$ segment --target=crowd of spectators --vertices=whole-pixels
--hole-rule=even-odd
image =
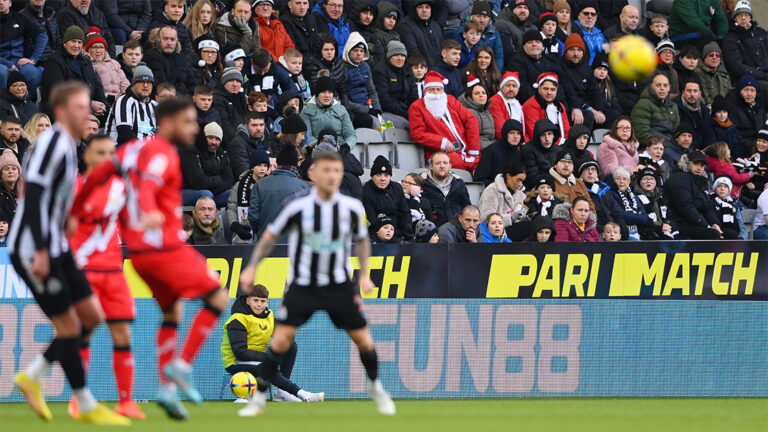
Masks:
[[[317,153],[339,152],[346,168],[341,190],[364,201],[372,243],[435,242],[601,241],[680,239],[747,239],[742,210],[756,208],[754,238],[768,238],[768,52],[768,34],[753,19],[750,1],[676,0],[670,15],[644,16],[625,0],[253,0],[0,0],[0,245],[15,211],[26,154],[33,150],[36,138],[54,123],[47,101],[52,86],[65,80],[82,80],[91,87],[91,132],[108,134],[118,146],[153,135],[157,103],[184,94],[194,98],[200,130],[194,147],[179,149],[183,175],[183,205],[194,208],[186,226],[191,244],[254,243],[286,199],[309,188],[308,168]],[[390,127],[408,129],[412,140],[424,148],[427,169],[394,179],[393,162],[382,156],[370,161],[369,180],[364,181],[356,129]],[[615,78],[607,57],[614,43],[626,34],[643,36],[656,48],[657,72],[643,81],[625,82]],[[487,187],[474,204],[460,171]],[[606,133],[591,147],[597,129]]]

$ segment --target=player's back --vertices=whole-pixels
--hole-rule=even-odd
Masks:
[[[70,238],[70,245],[75,252],[76,261],[87,270],[122,270],[123,256],[119,240],[118,220],[125,204],[125,183],[119,176],[113,176],[110,180],[95,187],[86,200],[78,213],[78,228]],[[81,177],[77,183],[76,194],[85,180]]]
[[[129,251],[142,252],[176,248],[185,244],[182,226],[181,195],[182,177],[179,158],[176,148],[169,141],[157,136],[145,140],[135,141],[119,148],[117,155],[120,162],[123,177],[126,182],[126,219],[122,227],[124,240]],[[152,229],[142,229],[139,224],[146,212],[158,210],[165,217],[161,227]]]

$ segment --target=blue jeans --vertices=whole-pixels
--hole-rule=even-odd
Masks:
[[[231,190],[227,190],[215,196],[210,190],[202,190],[182,189],[182,206],[192,206],[196,205],[197,200],[203,197],[208,197],[213,199],[216,204],[217,208],[221,208],[226,207]]]
[[[768,226],[764,225],[762,225],[758,227],[753,231],[753,239],[756,240],[768,240]]]
[[[17,66],[16,67],[23,76],[27,79],[28,91],[30,96],[34,97],[37,87],[42,83],[43,68],[29,63],[21,67]],[[7,78],[9,67],[4,65],[0,64],[0,88],[7,88]]]
[[[126,41],[128,36],[124,30],[116,28],[110,28],[114,38],[117,45],[124,45]]]

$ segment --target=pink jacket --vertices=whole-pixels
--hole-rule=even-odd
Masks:
[[[631,174],[635,172],[639,162],[638,141],[626,142],[619,141],[606,134],[603,138],[597,153],[597,160],[600,167],[600,172],[603,177],[611,175],[618,167],[623,167],[628,170]]]
[[[722,175],[726,175],[730,177],[733,184],[733,188],[730,195],[735,199],[739,199],[742,185],[749,182],[751,178],[750,174],[746,173],[739,173],[732,163],[726,162],[710,156],[706,156],[707,163],[707,167],[710,172],[715,178]]]
[[[105,92],[106,96],[113,96],[116,98],[125,92],[125,91],[130,85],[119,63],[115,60],[111,59],[109,55],[105,53],[105,57],[102,61],[98,61],[89,56],[94,69],[101,79]]]
[[[555,239],[556,242],[599,242],[601,239],[596,227],[596,223],[591,214],[585,224],[585,229],[583,232],[574,221],[570,213],[571,204],[566,203],[562,203],[555,206],[552,212],[552,218],[554,219],[556,232]]]

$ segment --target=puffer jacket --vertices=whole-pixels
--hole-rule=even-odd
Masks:
[[[727,143],[731,151],[732,157],[733,159],[744,156],[749,156],[751,148],[743,149],[742,150],[740,137],[735,126],[731,123],[728,122],[729,126],[725,126],[718,124],[716,120],[714,118],[711,123],[714,136],[716,141],[723,141]]]
[[[261,40],[261,46],[269,51],[272,55],[275,62],[289,49],[294,48],[293,42],[284,27],[282,22],[278,19],[274,18],[269,19],[261,16],[254,17],[259,26],[259,32]]]
[[[735,199],[739,199],[744,184],[748,183],[751,179],[751,174],[747,173],[740,173],[733,164],[707,155],[706,158],[708,171],[712,174],[714,178],[724,175],[728,176],[732,181],[733,186],[731,190],[731,196]]]
[[[377,63],[373,70],[373,78],[379,101],[383,111],[398,115],[407,118],[409,106],[418,98],[418,95],[414,77],[410,67],[395,68],[388,60]]]
[[[122,0],[118,2],[117,0],[98,0],[98,6],[102,11],[106,17],[107,21],[111,28],[122,29],[128,36],[133,30],[143,31],[147,31],[152,17],[152,12],[150,0]]]
[[[513,119],[509,119],[503,124],[501,135],[503,138],[495,142],[482,150],[482,154],[476,170],[474,173],[474,181],[483,183],[487,186],[492,183],[497,175],[503,172],[510,163],[515,162],[522,162],[521,145],[513,146],[509,144],[506,138],[511,130],[518,130],[522,136],[523,132],[521,123]]]
[[[358,64],[353,64],[349,58],[349,51],[356,45],[360,43],[365,43],[363,38],[358,32],[353,32],[350,36],[343,50],[343,54],[342,58],[345,64],[347,79],[347,101],[342,100],[345,107],[350,110],[361,113],[367,113],[369,109],[368,102],[370,100],[373,109],[381,110],[381,107],[373,80],[372,72],[368,63],[369,55],[367,51],[362,62]]]
[[[36,62],[39,62],[44,52],[48,42],[48,37],[46,33],[38,23],[34,20],[25,15],[15,11],[10,11],[6,14],[0,15],[0,64],[9,67],[13,66],[21,58],[28,58]]]
[[[555,136],[554,142],[556,143],[560,133],[558,128],[552,122],[547,119],[543,119],[536,122],[533,133],[533,137],[522,148],[522,160],[525,166],[526,174],[525,187],[531,189],[534,187],[537,178],[542,174],[546,173],[549,169],[555,165],[556,155],[559,147],[555,144],[548,148],[541,147],[540,136],[547,131],[553,131]]]
[[[728,72],[738,81],[744,74],[751,74],[759,80],[768,80],[768,33],[753,20],[749,29],[745,29],[734,22],[730,26],[729,31],[722,44],[723,59]]]
[[[684,0],[673,2],[672,12],[669,17],[669,32],[671,36],[676,36],[690,33],[703,32],[717,39],[723,37],[726,33],[728,29],[728,23],[722,8],[721,0]]]
[[[339,145],[348,145],[351,149],[355,147],[356,143],[356,134],[347,110],[341,104],[338,100],[334,99],[329,106],[321,106],[313,96],[306,104],[300,115],[300,116],[307,126],[307,136],[316,139],[319,132],[326,128],[330,128],[338,132],[340,136],[338,140]]]
[[[759,130],[765,127],[765,122],[768,115],[765,104],[761,92],[758,91],[755,103],[751,106],[746,103],[737,89],[733,89],[726,97],[728,108],[729,118],[735,126],[740,137],[740,146],[743,152],[751,149],[755,142]]]
[[[311,10],[312,15],[314,16],[317,27],[319,33],[325,32],[331,34],[336,40],[340,49],[345,46],[349,37],[351,32],[349,24],[343,16],[336,20],[332,20],[324,11],[323,7],[324,1],[321,0],[317,2]],[[338,52],[338,56],[341,57],[342,52]]]
[[[50,55],[62,46],[62,35],[57,22],[54,18],[56,13],[53,7],[45,3],[43,9],[43,16],[39,17],[37,11],[28,3],[26,7],[19,13],[37,22],[44,30],[48,38],[48,41],[41,56],[38,61],[39,64],[44,63]]]
[[[0,89],[0,118],[4,118],[10,115],[14,116],[20,119],[24,126],[38,110],[38,106],[27,97],[25,98],[19,98],[14,95],[7,89]]]
[[[183,189],[208,190],[217,195],[230,189],[233,185],[234,181],[228,158],[227,151],[220,146],[215,153],[210,152],[207,147],[207,143],[203,140],[198,140],[195,146],[180,150],[180,162],[182,170],[183,180]]]
[[[313,42],[312,56],[304,59],[303,68],[302,72],[306,80],[309,82],[310,88],[314,88],[320,70],[325,69],[329,71],[329,77],[334,81],[336,88],[336,97],[340,100],[346,99],[346,88],[347,80],[345,62],[337,55],[331,63],[322,58],[321,50],[323,45],[322,41],[331,36],[327,33],[324,34],[319,34]]]
[[[367,43],[369,57],[368,62],[372,67],[385,59],[385,53],[386,47],[381,45],[376,34],[376,20],[378,16],[378,9],[374,13],[374,20],[368,25],[363,25],[359,20],[359,15],[363,8],[374,3],[370,0],[356,0],[349,3],[349,11],[350,31],[359,33]]]
[[[395,229],[395,236],[402,238],[409,238],[413,232],[413,226],[411,222],[411,215],[409,206],[401,185],[397,182],[391,181],[386,189],[380,189],[374,184],[373,180],[370,180],[362,186],[362,200],[368,220],[375,221],[378,216],[383,214],[391,218]],[[370,232],[372,238],[376,233]]]
[[[708,186],[708,180],[706,176],[696,175],[690,172],[688,156],[683,154],[678,163],[679,171],[673,173],[664,185],[664,195],[675,198],[669,200],[670,219],[679,227],[691,226],[696,227],[707,227],[718,223],[718,218],[712,201],[707,194]]]
[[[443,38],[443,32],[441,26],[432,18],[426,21],[420,20],[414,8],[409,14],[399,25],[399,32],[403,43],[406,47],[409,56],[420,55],[426,59],[429,67],[436,65],[441,59],[441,45]]]
[[[470,96],[466,93],[470,91],[469,89],[467,92],[463,93],[459,96],[458,101],[463,105],[478,119],[480,134],[480,140],[481,150],[492,144],[495,140],[495,128],[493,115],[489,111],[490,100],[483,105],[480,104],[472,100]]]
[[[18,204],[19,183],[18,180],[13,191],[8,190],[4,183],[0,182],[0,220],[4,220],[10,223],[13,219],[15,215]]]
[[[671,101],[669,95],[663,100],[659,99],[649,86],[643,90],[637,103],[633,109],[631,115],[632,123],[636,137],[642,146],[647,146],[652,135],[661,135],[665,137],[668,145],[670,144],[672,135],[679,124],[680,118],[677,105]]]
[[[725,97],[732,88],[731,80],[722,63],[718,70],[714,70],[702,61],[699,61],[695,71],[700,79],[702,94],[705,103],[711,104],[717,95]]]
[[[146,45],[151,31],[152,29],[167,26],[174,27],[177,31],[178,42],[181,47],[182,53],[189,55],[197,50],[193,46],[193,40],[188,28],[183,23],[186,14],[181,17],[178,21],[173,21],[167,16],[162,7],[156,10],[152,20],[150,23],[148,31],[142,34],[142,44]]]
[[[433,214],[433,222],[439,227],[451,220],[455,220],[457,215],[461,213],[464,207],[471,204],[468,191],[463,180],[457,176],[451,174],[451,182],[448,194],[444,195],[440,189],[434,184],[429,171],[422,174],[424,182],[422,197],[427,199],[432,206]]]
[[[505,231],[503,231],[501,237],[497,237],[491,233],[487,224],[486,221],[482,221],[478,228],[478,238],[482,238],[482,243],[510,243],[512,242],[507,235]]]
[[[598,148],[597,159],[602,174],[607,177],[614,173],[618,167],[623,167],[632,174],[636,171],[639,162],[638,141],[620,141],[610,136],[610,134],[605,134],[602,139],[602,142]]]
[[[570,213],[571,203],[562,203],[555,206],[552,218],[555,222],[556,233],[555,238],[555,242],[597,242],[602,241],[598,233],[596,227],[596,223],[592,218],[592,214],[586,221],[584,230],[581,229],[574,221]]]
[[[378,13],[374,21],[376,28],[375,32],[377,41],[383,52],[383,56],[386,57],[386,52],[389,41],[400,41],[399,26],[403,19],[403,15],[399,8],[389,1],[384,0],[379,2],[377,5]],[[387,30],[384,26],[384,17],[388,15],[391,11],[396,11],[399,17],[395,26],[392,30]]]
[[[233,44],[241,47],[248,56],[260,47],[261,49],[261,42],[260,38],[259,27],[254,20],[248,20],[248,25],[251,30],[250,34],[243,33],[231,23],[232,17],[231,12],[225,12],[217,21],[216,25],[213,30],[214,36],[221,47]]]
[[[112,96],[116,98],[125,92],[130,85],[118,61],[111,59],[107,53],[102,61],[97,61],[88,54],[84,54],[92,63],[94,69],[101,79],[106,96]]]
[[[481,219],[484,219],[492,213],[499,213],[502,217],[505,226],[510,226],[514,223],[526,220],[527,209],[524,204],[526,197],[523,187],[513,191],[510,191],[506,184],[504,174],[498,174],[494,180],[494,182],[486,187],[481,196],[479,204]]]
[[[71,2],[67,1],[61,9],[56,13],[55,17],[62,34],[71,26],[77,26],[81,28],[86,35],[88,32],[88,28],[94,26],[99,28],[101,33],[108,45],[107,49],[110,56],[115,57],[116,53],[115,49],[116,43],[105,15],[96,5],[91,5],[86,15],[82,15],[75,7],[73,7]]]

